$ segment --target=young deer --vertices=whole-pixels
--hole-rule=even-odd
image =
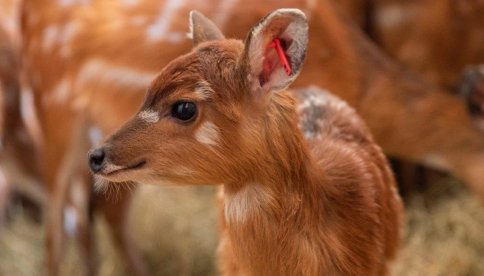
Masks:
[[[258,0],[235,1],[231,0],[211,0],[206,3],[194,0],[83,1],[23,0],[22,15],[22,57],[27,83],[32,89],[36,113],[40,122],[43,142],[41,148],[42,179],[48,193],[46,230],[50,271],[56,271],[62,255],[63,220],[66,198],[71,193],[88,203],[90,192],[74,193],[66,192],[86,168],[77,160],[84,160],[85,151],[90,147],[89,137],[99,137],[110,134],[124,123],[137,111],[147,87],[158,71],[171,60],[189,50],[192,43],[184,37],[187,30],[185,22],[189,10],[198,9],[214,18],[223,31],[230,37],[241,37],[263,15],[278,8],[293,7],[305,10],[310,26],[308,56],[304,70],[295,82],[294,86],[316,85],[331,90],[355,108],[367,123],[376,140],[388,155],[421,163],[450,172],[464,181],[484,197],[483,172],[481,165],[484,160],[484,136],[471,122],[464,104],[458,97],[428,83],[398,66],[369,41],[354,25],[337,11],[330,0],[311,1],[289,0],[262,2]],[[120,201],[107,203],[102,210],[107,216],[127,263],[136,263],[126,221],[131,191],[124,191]],[[90,182],[85,182],[83,187],[89,191]],[[80,217],[88,216],[86,211]]]
[[[174,60],[165,67],[151,84],[141,110],[103,145],[89,153],[89,164],[96,177],[112,182],[132,181],[156,184],[224,184],[224,229],[220,251],[222,273],[229,275],[385,275],[389,261],[393,259],[400,240],[402,221],[402,204],[385,157],[356,113],[342,101],[318,89],[310,89],[288,93],[284,91],[300,72],[307,49],[308,27],[304,14],[298,9],[279,9],[265,17],[253,27],[244,43],[225,38],[215,24],[197,12],[191,12],[190,19],[194,48],[191,52]]]

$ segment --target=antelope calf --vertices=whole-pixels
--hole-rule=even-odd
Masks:
[[[295,7],[305,11],[310,25],[310,41],[305,69],[292,86],[306,87],[312,84],[327,88],[353,106],[367,123],[375,139],[389,155],[421,163],[453,174],[465,182],[477,193],[484,197],[483,172],[481,164],[484,160],[484,135],[473,124],[461,99],[422,80],[419,76],[404,70],[385,55],[334,8],[331,0],[308,1],[286,0],[262,2],[258,0],[237,1],[223,0],[204,2],[192,0],[179,1],[149,0],[127,1],[69,1],[37,0],[22,2],[21,15],[22,66],[29,86],[42,133],[40,158],[42,181],[47,192],[46,231],[49,272],[54,276],[63,254],[63,225],[66,220],[65,203],[74,193],[84,211],[78,214],[79,222],[86,220],[91,185],[89,181],[79,181],[88,168],[79,163],[93,143],[121,126],[137,111],[147,87],[158,71],[172,59],[188,51],[192,43],[184,37],[188,29],[185,23],[188,10],[199,9],[211,16],[222,30],[231,37],[241,37],[263,15],[278,8]],[[121,200],[116,202],[105,201],[101,209],[110,224],[126,264],[142,263],[130,237],[131,232],[126,221],[131,192],[122,188]],[[82,229],[76,232],[79,237],[85,236]]]
[[[336,98],[315,88],[291,92],[284,91],[300,72],[306,54],[308,27],[305,15],[298,9],[279,9],[265,17],[251,29],[244,43],[224,37],[215,24],[196,11],[190,14],[190,30],[195,46],[191,52],[170,62],[153,81],[140,111],[100,147],[90,151],[89,162],[92,172],[102,181],[116,182],[131,181],[161,185],[165,183],[184,184],[224,184],[223,232],[220,247],[220,269],[226,275],[381,275],[387,274],[389,261],[394,258],[401,236],[402,204],[387,162],[381,150],[373,141],[368,129],[352,109]]]

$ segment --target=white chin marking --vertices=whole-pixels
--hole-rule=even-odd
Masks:
[[[107,190],[109,185],[109,181],[102,177],[98,176],[94,176],[94,188],[95,192],[100,193],[105,193]]]
[[[195,135],[196,138],[200,143],[213,146],[217,145],[219,138],[219,129],[216,125],[209,121],[206,121],[200,126]]]
[[[158,122],[160,118],[158,113],[152,110],[144,110],[140,112],[138,116],[139,118],[147,123],[154,123]]]

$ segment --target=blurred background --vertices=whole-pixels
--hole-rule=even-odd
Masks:
[[[394,275],[484,275],[484,209],[482,205],[484,194],[484,68],[478,65],[484,62],[484,0],[398,0],[228,1],[59,0],[0,0],[0,79],[1,129],[0,178],[0,275],[48,275],[48,263],[49,241],[61,241],[59,258],[53,258],[60,275],[84,275],[87,271],[84,252],[87,242],[92,248],[93,267],[99,275],[132,275],[130,261],[125,258],[116,239],[116,230],[122,229],[131,239],[149,275],[216,275],[216,251],[218,240],[218,209],[215,187],[163,187],[143,186],[110,188],[102,192],[94,190],[87,169],[86,151],[97,144],[137,111],[150,80],[170,60],[190,50],[191,42],[184,36],[188,29],[188,10],[198,9],[214,20],[229,36],[242,39],[251,26],[266,13],[279,7],[300,7],[310,16],[311,37],[309,42],[322,49],[318,55],[309,53],[306,68],[312,72],[302,74],[302,80],[321,74],[321,80],[302,81],[298,85],[320,85],[345,99],[360,112],[389,156],[406,206],[406,231],[404,243],[394,267]],[[429,131],[398,136],[413,129],[395,128],[391,135],[378,127],[390,118],[376,117],[346,91],[366,89],[371,93],[408,93],[417,96],[405,101],[419,123],[416,129]],[[442,132],[448,121],[418,120],[419,114],[439,111],[450,119],[448,132]],[[374,83],[387,76],[384,89]],[[370,109],[382,108],[387,102],[377,102]],[[414,152],[412,144],[424,145]],[[439,135],[426,142],[433,132]],[[87,240],[82,235],[87,232],[92,234]]]

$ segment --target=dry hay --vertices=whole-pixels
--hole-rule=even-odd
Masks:
[[[484,275],[484,264],[482,260],[484,253],[484,209],[480,201],[459,184],[452,180],[445,180],[431,186],[426,192],[414,195],[407,199],[407,234],[405,244],[395,265],[395,275]],[[214,188],[175,187],[169,188],[143,187],[135,199],[132,217],[132,230],[154,275],[216,275],[214,258],[217,241],[217,211],[213,193]],[[43,263],[43,239],[42,227],[25,218],[21,210],[15,208],[14,217],[6,227],[0,231],[0,275],[37,275],[45,270]],[[97,217],[96,232],[100,275],[123,275],[122,263],[112,245],[103,220]],[[62,275],[80,275],[82,270],[74,245],[70,243],[62,269]]]
[[[414,276],[421,275],[484,275],[484,265],[483,261],[484,253],[484,209],[481,201],[458,183],[452,180],[448,179],[431,186],[424,194],[416,194],[409,198],[407,204],[407,233],[404,247],[400,253],[399,259],[396,265],[396,275],[410,275]]]

